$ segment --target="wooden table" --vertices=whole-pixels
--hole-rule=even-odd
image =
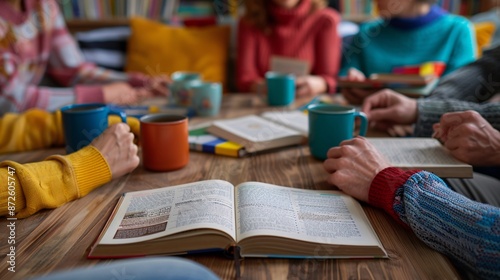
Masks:
[[[190,163],[184,168],[175,172],[156,173],[145,170],[141,165],[131,174],[115,180],[95,190],[85,197],[66,204],[57,209],[42,211],[26,219],[16,221],[16,273],[7,272],[6,257],[8,245],[6,239],[7,233],[5,217],[0,218],[0,253],[4,256],[0,264],[0,279],[23,279],[33,275],[47,274],[52,271],[79,267],[92,266],[98,263],[109,263],[115,260],[88,260],[86,256],[89,248],[100,232],[109,216],[119,197],[123,192],[157,188],[200,180],[213,179],[227,180],[235,185],[245,181],[258,181],[297,188],[320,189],[332,189],[325,181],[327,174],[323,169],[322,162],[312,159],[306,146],[298,146],[239,159],[194,152],[190,153]],[[459,279],[459,276],[447,258],[429,248],[412,233],[404,229],[381,210],[363,204],[365,211],[389,255],[389,259],[355,260],[314,260],[248,258],[241,261],[241,279]],[[225,95],[220,117],[234,117],[268,110],[259,96],[239,95]],[[206,266],[224,279],[234,279],[236,274],[233,260],[215,254],[190,256],[186,256]],[[23,162],[39,161],[50,155],[64,152],[62,148],[4,155],[0,156],[0,161],[8,159]],[[207,119],[191,119],[193,124]]]

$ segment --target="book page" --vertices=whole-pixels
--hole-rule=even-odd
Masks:
[[[296,76],[304,76],[309,74],[309,69],[310,67],[308,62],[303,60],[295,59],[286,57],[276,56],[271,56],[270,61],[270,70],[274,72],[285,73],[292,74]]]
[[[445,166],[462,165],[468,165],[452,157],[445,148],[440,143],[437,139],[431,138],[367,138],[370,143],[372,144],[388,159],[390,163],[397,167],[407,168],[411,167],[422,168],[426,166],[437,166],[441,165]]]
[[[121,244],[132,243],[156,238],[193,229],[208,228],[220,230],[235,238],[234,193],[234,186],[228,182],[220,180],[208,180],[188,184],[157,189],[126,193],[121,205],[107,231],[99,244]]]
[[[306,137],[308,137],[309,124],[308,121],[308,115],[301,111],[295,110],[293,111],[274,111],[266,112],[261,115],[263,118],[268,119],[274,122],[285,126],[300,132]]]
[[[318,191],[290,188],[255,182],[247,182],[236,186],[236,198],[237,240],[239,241],[247,237],[258,235],[267,235],[291,238],[306,241],[328,244],[363,245],[376,245],[380,244],[360,204],[351,197],[337,191]]]
[[[264,142],[296,135],[300,135],[300,133],[284,126],[277,124],[255,115],[249,115],[249,116],[219,121],[215,121],[213,124],[235,135],[253,142]]]

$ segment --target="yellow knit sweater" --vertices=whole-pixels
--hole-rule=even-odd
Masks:
[[[15,212],[17,218],[25,218],[42,209],[59,207],[65,203],[84,196],[94,189],[110,181],[112,176],[109,166],[99,151],[94,146],[88,146],[67,156],[54,155],[41,162],[23,164],[7,161],[0,163],[0,181],[6,185],[0,189],[0,216],[12,216]]]
[[[6,113],[0,120],[0,154],[33,150],[52,147],[64,146],[64,137],[60,110],[53,113],[38,109],[31,109],[21,114],[13,113]],[[137,139],[140,128],[139,119],[132,117],[127,117],[127,122]],[[121,122],[119,116],[110,115],[108,119],[109,125]]]
[[[112,176],[109,166],[98,150],[91,145],[72,154],[65,156],[54,155],[41,162],[25,164],[21,164],[10,161],[0,162],[0,182],[5,185],[0,187],[0,216],[10,216],[14,213],[9,211],[15,205],[16,218],[25,218],[42,209],[58,207],[65,203],[84,196],[94,189],[110,181]],[[61,116],[60,112],[51,113],[37,109],[33,109],[21,114],[6,113],[0,120],[0,153],[18,152],[51,147],[60,146],[64,144]],[[127,121],[133,133],[138,136],[140,126],[138,119],[129,117]],[[109,125],[120,122],[120,118],[116,116],[109,116]]]

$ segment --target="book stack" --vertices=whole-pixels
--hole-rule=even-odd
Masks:
[[[249,153],[265,151],[273,149],[302,144],[305,143],[308,133],[308,121],[307,114],[302,111],[295,110],[291,111],[280,111],[266,112],[259,116],[255,115],[250,115],[231,119],[219,120],[190,127],[189,132],[189,141],[191,150],[227,156],[237,157],[241,157]]]
[[[338,81],[339,86],[345,88],[353,88],[351,87],[359,88],[374,89],[372,90],[387,88],[392,89],[400,93],[413,97],[428,96],[435,88],[439,81],[439,75],[433,73],[424,75],[420,74],[394,73],[381,73],[369,75],[370,77],[362,81],[350,80],[344,77],[340,77]]]
[[[212,123],[203,123],[196,126],[189,127],[189,146],[191,151],[196,151],[226,156],[235,157],[244,157],[247,153],[244,147],[239,144],[213,135],[208,132],[207,133],[207,129]]]

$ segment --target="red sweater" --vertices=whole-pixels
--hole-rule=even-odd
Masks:
[[[304,60],[310,63],[311,74],[321,76],[327,83],[329,92],[334,92],[336,88],[336,78],[340,67],[341,41],[337,31],[337,27],[341,19],[337,12],[330,8],[321,9],[311,13],[311,0],[301,0],[297,7],[290,10],[270,4],[268,7],[274,23],[269,34],[265,34],[261,30],[254,27],[243,20],[239,22],[238,33],[237,84],[240,92],[249,92],[252,84],[264,78],[265,73],[269,70],[271,56],[276,55],[289,57]]]

